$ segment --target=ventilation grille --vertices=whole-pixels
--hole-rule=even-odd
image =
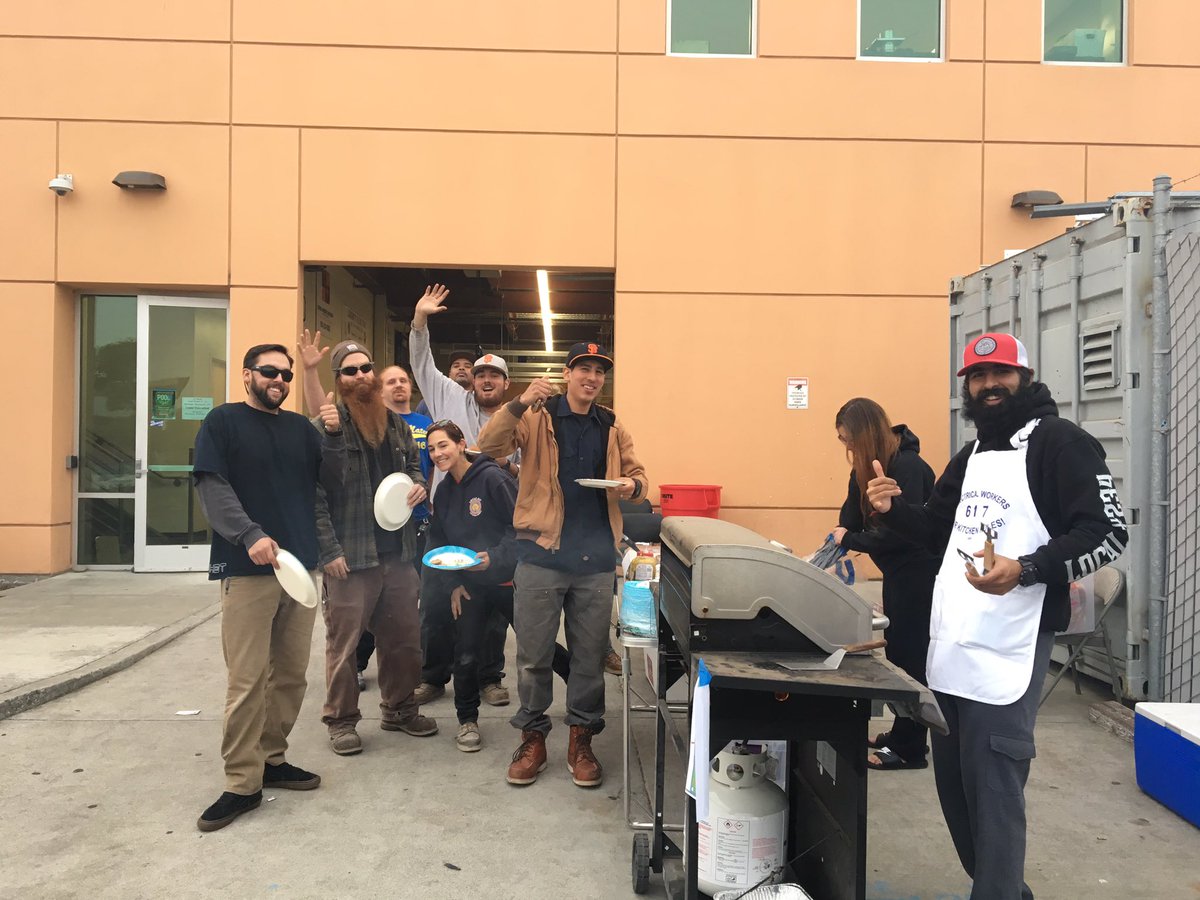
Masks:
[[[1118,338],[1120,326],[1111,322],[1091,329],[1085,328],[1081,338],[1082,366],[1082,386],[1085,391],[1092,391],[1115,388],[1119,383],[1120,377],[1117,357],[1119,344]]]

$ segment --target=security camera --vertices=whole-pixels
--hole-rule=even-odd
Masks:
[[[73,175],[60,173],[55,178],[51,179],[48,185],[49,189],[53,191],[60,197],[73,192]]]

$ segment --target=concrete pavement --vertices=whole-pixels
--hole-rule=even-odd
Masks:
[[[219,612],[218,596],[203,574],[140,574],[107,572],[73,572],[15,587],[0,593],[0,719],[63,695],[124,668]]]
[[[425,708],[443,727],[436,737],[421,739],[379,730],[373,667],[363,705],[364,754],[346,758],[331,754],[320,718],[322,625],[315,629],[308,695],[288,758],[321,774],[325,783],[315,792],[268,791],[263,806],[218,833],[199,834],[194,819],[221,792],[220,730],[224,683],[217,618],[210,618],[133,666],[0,722],[6,815],[0,817],[0,897],[186,897],[233,896],[461,898],[629,898],[630,833],[624,825],[620,792],[620,696],[617,678],[608,677],[609,728],[594,741],[608,776],[602,788],[586,792],[573,786],[565,767],[566,728],[561,725],[561,681],[548,769],[534,786],[513,789],[502,778],[518,735],[506,722],[512,708],[482,708],[483,751],[466,755],[453,748],[453,702],[447,697]],[[1039,898],[1200,898],[1200,832],[1137,790],[1131,745],[1088,722],[1088,707],[1105,696],[1096,690],[1077,698],[1066,680],[1043,709],[1037,729],[1038,751],[1028,790],[1030,829],[1027,877]],[[966,900],[969,890],[938,812],[931,770],[870,775],[869,900]],[[134,592],[116,587],[156,576],[96,575],[92,589],[125,612],[104,622],[104,607],[82,595],[60,606],[62,647],[55,649],[52,631],[40,631],[41,651],[23,665],[28,676],[87,656],[84,666],[102,663],[102,644],[118,650],[186,621],[178,598],[194,589],[201,616],[216,590],[188,575],[161,585],[164,611],[142,623],[130,621]],[[0,594],[0,636],[14,642],[3,610],[24,588]],[[81,640],[74,631],[85,621],[108,635],[102,640]],[[650,722],[634,729],[644,754],[650,754]],[[177,716],[184,709],[201,709],[198,717]],[[139,636],[106,629],[141,628]],[[650,896],[665,896],[656,880]],[[59,654],[57,663],[35,661]]]

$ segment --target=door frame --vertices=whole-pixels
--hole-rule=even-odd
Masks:
[[[150,312],[153,307],[220,309],[226,312],[225,344],[226,374],[222,403],[228,402],[230,345],[229,299],[223,298],[138,294],[137,302],[136,410],[134,504],[134,555],[133,572],[150,572],[208,571],[209,563],[208,545],[147,546],[147,502],[149,469],[147,465],[149,436],[149,338]]]

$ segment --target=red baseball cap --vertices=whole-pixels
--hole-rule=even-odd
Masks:
[[[973,366],[986,363],[1029,369],[1028,356],[1026,349],[1022,342],[1012,335],[1003,333],[985,333],[969,343],[964,351],[962,366],[957,374],[962,377]]]

